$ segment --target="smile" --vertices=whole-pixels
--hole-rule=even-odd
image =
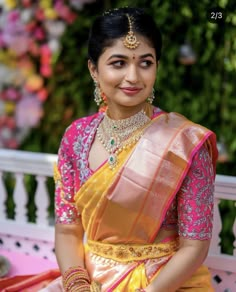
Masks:
[[[129,87],[121,87],[123,88],[119,88],[127,95],[134,95],[140,92],[141,90],[141,88]]]

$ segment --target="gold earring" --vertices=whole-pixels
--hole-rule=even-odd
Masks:
[[[148,98],[146,99],[147,103],[152,104],[154,99],[155,99],[155,92],[154,88],[152,88],[152,92]]]
[[[94,87],[95,85],[94,94],[94,99],[98,107],[99,106],[102,104],[103,100],[101,95],[101,91],[99,87],[98,82],[94,81]]]
[[[98,107],[100,107],[102,105],[106,106],[107,104],[107,98],[105,94],[105,93],[102,92],[100,87],[99,86],[97,81],[94,81],[95,88],[94,91],[94,99]]]

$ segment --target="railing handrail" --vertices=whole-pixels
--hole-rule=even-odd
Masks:
[[[53,164],[57,162],[57,155],[53,154],[33,152],[28,151],[16,150],[0,149],[0,170],[7,172],[22,173],[28,174],[39,175],[52,176],[53,170]]]
[[[0,170],[5,171],[13,172],[17,173],[17,172],[29,174],[42,174],[48,176],[52,176],[52,168],[53,164],[57,162],[58,157],[57,154],[43,153],[29,151],[17,150],[4,149],[0,149]],[[217,174],[215,183],[216,187],[219,186],[236,187],[236,176]],[[35,167],[37,164],[37,168]]]

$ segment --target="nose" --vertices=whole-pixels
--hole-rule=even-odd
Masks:
[[[133,64],[129,65],[131,66],[128,66],[126,73],[126,81],[135,84],[133,83],[137,83],[139,77],[138,70],[137,66]]]

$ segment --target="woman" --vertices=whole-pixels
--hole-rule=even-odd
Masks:
[[[208,270],[202,264],[207,255],[212,231],[213,189],[217,153],[216,146],[216,138],[213,132],[188,120],[177,113],[167,113],[151,105],[155,95],[153,91],[161,50],[161,35],[153,19],[142,10],[134,8],[119,8],[107,12],[95,20],[90,32],[88,47],[88,67],[95,84],[95,100],[102,110],[93,115],[77,120],[66,130],[59,149],[59,161],[55,172],[56,188],[56,254],[63,280],[64,291],[144,291],[151,292],[184,291],[213,291]]]

